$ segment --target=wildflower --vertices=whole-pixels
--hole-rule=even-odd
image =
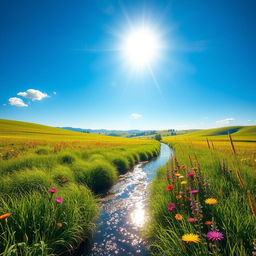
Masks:
[[[176,220],[181,221],[183,218],[181,214],[176,214],[175,217]]]
[[[187,181],[183,181],[182,180],[181,185],[186,185],[187,183]]]
[[[195,194],[199,192],[199,190],[192,190],[188,192],[191,194]]]
[[[183,197],[181,195],[177,195],[176,198],[177,199],[181,199]]]
[[[63,223],[59,222],[55,224],[57,225],[56,226],[59,228],[63,226]]]
[[[232,169],[227,170],[231,173],[235,171]]]
[[[189,191],[192,189],[190,187],[186,187],[186,190]]]
[[[177,177],[181,176],[181,174],[179,173],[175,173],[176,178]]]
[[[186,165],[181,165],[181,167],[179,168],[183,169],[187,169]]]
[[[217,202],[217,199],[213,198],[209,198],[205,200],[205,203],[211,205],[217,204],[218,200]]]
[[[188,177],[192,178],[196,175],[195,174],[194,172],[188,172]]]
[[[182,236],[182,240],[189,243],[196,243],[200,241],[200,239],[198,235],[196,234],[185,234]]]
[[[186,193],[184,191],[180,191],[180,192],[178,193],[182,195]]]
[[[176,207],[175,203],[172,203],[172,202],[168,204],[167,207],[168,211],[173,211],[177,208]]]
[[[184,178],[184,177],[185,176],[181,175],[177,178],[181,179]]]
[[[209,240],[214,241],[218,241],[223,239],[224,237],[224,236],[221,232],[217,231],[209,231],[207,234],[208,241]]]
[[[178,172],[178,170],[177,169],[173,169],[172,172]]]
[[[198,169],[198,167],[193,167],[191,168],[193,171],[197,171]]]
[[[171,191],[174,187],[175,186],[169,185],[166,187],[166,191]]]
[[[56,198],[55,199],[57,204],[62,204],[63,202],[63,198],[59,197],[58,197]]]
[[[62,178],[61,176],[61,182],[64,183],[65,183],[69,180],[67,178],[63,176]]]
[[[53,193],[53,194],[57,192],[57,189],[53,188],[48,189],[48,191],[52,193]]]
[[[189,218],[186,220],[190,223],[193,223],[197,221],[197,219],[195,218]]]
[[[205,221],[205,225],[212,225],[214,223],[211,221]]]
[[[10,215],[11,217],[11,213],[6,213],[0,216],[0,220],[3,220],[9,217]]]

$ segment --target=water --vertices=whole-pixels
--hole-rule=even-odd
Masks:
[[[124,175],[120,176],[118,183],[114,185],[107,196],[102,199],[101,212],[97,223],[97,227],[92,239],[90,248],[85,251],[81,256],[87,256],[116,255],[120,256],[135,255],[140,255],[144,256],[149,255],[147,247],[140,234],[147,220],[146,204],[147,200],[148,188],[149,183],[154,177],[158,168],[166,164],[173,152],[166,144],[161,143],[161,149],[160,154],[156,159],[145,164],[141,163],[135,166],[133,170]]]

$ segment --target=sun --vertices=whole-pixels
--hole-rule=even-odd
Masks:
[[[123,52],[125,57],[131,66],[137,68],[142,68],[147,66],[152,65],[158,56],[160,48],[160,44],[159,40],[158,35],[154,30],[148,27],[143,26],[132,30],[125,36],[123,46]]]

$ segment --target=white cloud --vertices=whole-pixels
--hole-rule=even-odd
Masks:
[[[138,119],[142,117],[142,115],[137,113],[133,113],[132,115],[131,113],[131,117],[135,119]]]
[[[24,103],[22,99],[15,97],[11,97],[13,98],[9,98],[9,104],[13,106],[20,107],[27,107],[28,105]]]
[[[217,124],[222,124],[220,125],[229,124],[235,120],[234,118],[227,118],[225,119],[216,121]]]
[[[42,92],[38,90],[33,89],[29,89],[25,92],[20,92],[16,95],[22,96],[22,97],[31,99],[33,101],[37,100],[38,101],[39,101],[47,97],[50,97],[47,94]]]

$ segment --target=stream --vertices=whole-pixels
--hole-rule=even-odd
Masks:
[[[149,255],[148,249],[145,242],[141,236],[141,232],[148,218],[146,209],[147,205],[148,185],[154,177],[158,168],[166,164],[173,153],[173,152],[168,145],[161,143],[161,148],[159,156],[151,161],[144,163],[140,163],[134,167],[132,171],[120,176],[118,182],[101,201],[100,215],[96,224],[96,229],[91,240],[89,247],[83,252],[81,256],[87,256],[116,255],[120,256],[133,255],[140,255],[144,256]]]

